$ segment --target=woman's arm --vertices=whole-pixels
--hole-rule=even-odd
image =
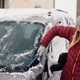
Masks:
[[[54,26],[56,27],[52,27],[42,39],[40,42],[42,43],[40,44],[46,47],[47,47],[50,41],[56,36],[64,37],[65,38],[69,40],[70,41],[73,34],[74,34],[75,30],[75,28],[74,27],[64,26]]]

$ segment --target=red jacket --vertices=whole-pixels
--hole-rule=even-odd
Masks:
[[[79,42],[74,45],[74,46],[70,48],[68,52],[68,56],[67,61],[65,65],[62,73],[61,78],[60,80],[80,80],[80,42]],[[45,35],[41,41],[41,44],[46,47],[47,47],[50,41],[56,36],[64,37],[65,38],[69,40],[70,42],[72,39],[72,37],[76,30],[76,28],[71,27],[67,26],[69,27],[65,26],[67,27],[61,26],[56,26],[54,27]]]

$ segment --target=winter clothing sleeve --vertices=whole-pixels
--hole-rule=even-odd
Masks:
[[[56,27],[52,27],[42,39],[40,42],[42,43],[40,44],[46,47],[47,47],[50,41],[56,36],[64,37],[65,38],[69,40],[70,41],[73,34],[75,30],[75,28],[67,26],[54,26]]]

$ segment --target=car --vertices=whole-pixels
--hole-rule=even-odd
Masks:
[[[35,66],[40,62],[36,59],[38,58],[36,54],[40,44],[40,40],[52,26],[57,24],[62,25],[60,24],[69,25],[73,25],[74,21],[73,23],[72,18],[70,18],[66,12],[54,9],[40,9],[36,8],[38,9],[1,9],[0,12],[1,15],[0,16],[0,48],[0,75],[2,75],[4,76],[0,78],[3,80],[7,79],[10,80],[14,80],[14,78],[12,78],[12,73],[16,72],[17,73],[22,73],[22,74],[26,72],[31,68],[34,66]],[[65,52],[65,48],[67,51],[66,44],[66,40],[65,40],[59,45],[57,46],[60,48],[58,52],[55,52],[53,51],[58,47],[54,45],[57,45],[57,38],[55,42],[54,41],[54,40],[52,41],[47,50],[48,50],[48,53],[45,54],[48,55],[48,69],[49,75],[51,75],[50,66],[55,63],[56,63],[58,58],[58,54],[59,54],[63,51]],[[63,45],[61,44],[64,44],[64,49],[61,51],[61,50],[63,47],[59,47]],[[22,78],[25,79],[22,77],[18,76],[19,80],[22,80]],[[4,74],[1,73],[4,72]],[[7,71],[8,73],[8,74],[6,73]],[[17,79],[16,77],[15,80]],[[52,53],[54,52],[54,54]],[[55,54],[57,53],[57,55]]]

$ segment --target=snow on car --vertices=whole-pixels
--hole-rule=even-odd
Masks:
[[[36,77],[39,73],[37,72],[40,72],[41,73],[43,71],[35,70],[37,71],[36,73],[35,71],[32,67],[32,65],[36,59],[36,56],[39,45],[39,41],[53,25],[57,24],[72,25],[73,25],[74,21],[73,23],[72,18],[69,17],[68,14],[63,11],[58,10],[54,9],[0,9],[0,42],[0,80],[27,80],[25,79],[30,80],[36,78],[34,77],[35,75],[33,74],[36,74]],[[48,54],[48,67],[49,67],[53,64],[57,62],[58,58],[60,53],[63,52],[67,51],[66,44],[66,40],[63,40],[61,43],[57,42],[61,40],[58,38],[54,40],[50,43],[49,52],[45,54]],[[36,67],[36,65],[33,67],[38,68],[42,68],[40,69],[43,70],[41,65],[40,64]],[[32,68],[34,73],[31,73],[31,75],[32,76],[27,76],[30,75],[30,74],[29,70]],[[49,68],[49,75],[51,74]],[[37,61],[36,64],[38,63]],[[62,46],[63,44],[63,48]],[[15,72],[17,73],[14,73]]]

